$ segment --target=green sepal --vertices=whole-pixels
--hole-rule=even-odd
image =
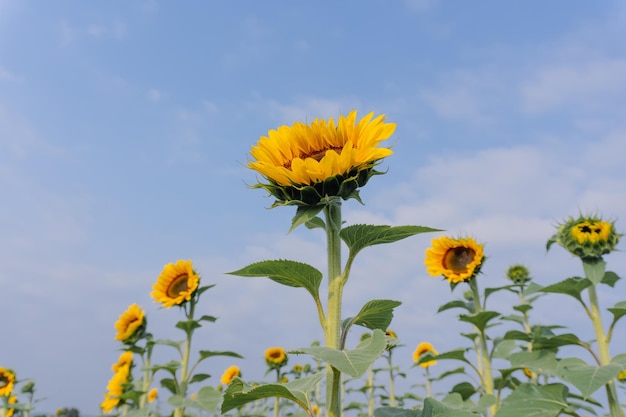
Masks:
[[[301,224],[306,224],[316,218],[319,219],[317,216],[318,213],[323,210],[324,206],[319,205],[315,206],[299,206],[292,220],[291,226],[288,233],[290,233]]]
[[[323,277],[322,273],[314,267],[307,264],[290,260],[267,260],[251,264],[243,268],[236,271],[230,272],[227,274],[245,277],[267,277],[280,284],[292,287],[300,287],[304,288],[313,296],[315,300],[319,300],[319,290]]]
[[[355,378],[361,377],[367,370],[381,355],[385,350],[387,346],[386,336],[382,330],[375,329],[370,338],[367,338],[360,342],[354,350],[339,350],[326,347],[311,347],[301,348],[288,352],[291,354],[308,354],[318,360],[325,362],[343,373]]]

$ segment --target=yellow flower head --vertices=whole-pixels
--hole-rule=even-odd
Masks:
[[[11,394],[13,390],[15,381],[15,373],[11,370],[6,368],[0,367],[0,397],[7,396]]]
[[[9,397],[8,402],[9,405],[13,405],[17,403],[17,396],[13,395]],[[6,412],[5,417],[11,417],[14,415],[15,409],[16,408],[9,408]]]
[[[158,389],[155,387],[150,390],[147,395],[147,399],[148,403],[151,403],[157,398],[158,394]]]
[[[115,339],[116,340],[131,344],[136,342],[142,335],[145,328],[145,312],[136,304],[132,304],[119,318],[115,325],[117,332]]]
[[[582,259],[595,260],[599,259],[604,255],[613,251],[619,240],[624,235],[616,233],[613,222],[609,222],[595,216],[584,216],[582,215],[575,219],[571,217],[565,222],[559,225],[556,234],[550,238],[547,245],[548,250],[553,243],[557,242],[572,254]]]
[[[473,238],[458,238],[456,239],[444,236],[433,239],[432,246],[426,250],[425,264],[427,267],[427,272],[433,276],[444,276],[450,283],[455,284],[462,282],[471,280],[479,271],[484,259],[483,244],[478,244]]]
[[[537,377],[537,375],[528,368],[523,368],[523,372],[528,378],[532,379]]]
[[[415,363],[416,363],[420,360],[421,356],[430,351],[433,355],[437,355],[438,353],[429,342],[421,342],[417,347],[413,354],[413,358]],[[420,367],[427,368],[437,363],[437,361],[435,360],[430,360],[432,361],[427,361],[419,364]]]
[[[118,360],[115,364],[112,365],[112,368],[113,372],[117,372],[122,367],[126,366],[130,367],[132,363],[133,357],[133,352],[129,351],[124,351],[120,356]]]
[[[225,385],[226,385],[230,384],[235,377],[241,377],[241,373],[239,367],[238,367],[234,365],[226,369],[222,376],[221,377],[220,382]]]
[[[293,366],[292,371],[292,372],[297,373],[302,373],[303,371],[303,366],[301,364],[297,364]]]
[[[321,411],[320,407],[317,405],[312,405],[312,409],[311,407],[314,416],[316,416],[316,417],[320,415]]]
[[[317,205],[323,198],[338,196],[344,199],[358,198],[357,188],[364,186],[371,176],[377,173],[372,169],[384,158],[393,153],[389,148],[378,148],[379,143],[392,135],[396,127],[395,123],[386,123],[384,114],[374,118],[373,111],[357,122],[357,112],[353,110],[346,116],[340,116],[337,124],[332,117],[328,121],[317,118],[309,124],[297,122],[290,126],[282,126],[275,130],[270,130],[267,136],[261,137],[256,146],[252,146],[250,153],[252,159],[247,166],[256,171],[268,180],[270,184],[258,184],[256,188],[264,188],[282,204]]]
[[[285,351],[282,347],[270,347],[265,352],[265,357],[267,365],[271,368],[279,368],[287,364],[288,358]]]
[[[178,260],[175,264],[171,263],[165,266],[162,272],[153,288],[151,295],[156,302],[161,302],[163,307],[169,308],[175,305],[181,305],[191,299],[198,287],[200,276],[194,271],[191,260]]]
[[[108,392],[104,395],[105,399],[101,404],[101,408],[104,414],[111,412],[115,408],[120,405],[121,399],[120,397],[124,394],[124,386],[129,383],[130,375],[130,363],[123,364],[117,369],[107,385]]]
[[[617,376],[617,379],[621,382],[626,382],[626,370],[622,370]]]

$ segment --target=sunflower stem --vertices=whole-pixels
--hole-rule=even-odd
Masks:
[[[485,393],[494,396],[494,385],[487,341],[485,331],[479,329],[479,364],[482,364],[482,370],[483,374],[481,377],[485,389]],[[481,304],[481,300],[476,277],[473,277],[469,282],[469,284],[473,294],[475,310],[475,314],[482,312],[483,308]],[[496,403],[489,408],[491,417],[493,417],[498,409],[498,404]]]
[[[325,331],[326,347],[339,350],[343,283],[341,268],[341,241],[339,235],[342,223],[341,212],[341,203],[340,199],[334,199],[323,208],[326,220],[327,247],[328,253],[328,298],[327,325]],[[326,411],[328,417],[339,417],[341,413],[341,373],[327,364],[326,369]]]
[[[389,369],[389,403],[391,407],[395,407],[395,389],[393,369],[392,356],[392,352],[391,348],[388,352],[388,357],[387,357]]]
[[[181,362],[181,371],[180,380],[178,386],[178,396],[186,397],[188,381],[188,371],[192,337],[193,333],[193,329],[189,329],[186,333],[186,337],[183,354]],[[195,304],[197,296],[190,299],[189,304],[189,311],[185,310],[188,321],[192,321],[194,316]],[[184,417],[185,407],[175,408],[173,417]]]
[[[601,366],[607,365],[611,362],[611,358],[609,348],[609,340],[604,330],[600,310],[596,287],[599,280],[595,281],[591,278],[592,285],[588,287],[588,292],[590,304],[589,307],[589,316],[592,321],[595,333],[599,353],[600,363]],[[618,398],[617,391],[613,380],[606,383],[607,398],[611,417],[621,417],[622,413]],[[604,261],[596,262],[583,260],[584,267],[587,278],[592,274],[604,275]]]

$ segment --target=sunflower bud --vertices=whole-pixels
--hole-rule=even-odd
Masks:
[[[601,218],[594,216],[581,216],[576,219],[570,217],[566,222],[559,225],[556,234],[552,236],[548,242],[547,246],[548,250],[552,244],[557,242],[572,254],[579,257],[584,260],[596,260],[613,251],[619,240],[624,235],[616,233],[614,223],[602,220]]]
[[[532,279],[530,275],[529,269],[525,266],[520,264],[510,266],[506,273],[507,278],[513,282],[513,283],[518,285],[522,285],[526,283]]]
[[[268,348],[265,352],[266,363],[270,369],[279,369],[287,364],[288,358],[285,351],[282,347],[271,347],[273,348]]]

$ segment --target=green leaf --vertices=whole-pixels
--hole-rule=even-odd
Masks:
[[[566,386],[562,384],[558,384],[538,385],[526,383],[522,384],[503,400],[499,409],[495,417],[556,417],[560,415],[562,411],[568,408],[567,398],[568,390]]]
[[[239,354],[231,351],[215,351],[199,350],[200,360],[203,360],[210,357],[221,356],[233,357],[238,358],[242,358],[244,357]]]
[[[215,322],[216,322],[217,318],[213,316],[205,315],[196,320],[200,321]]]
[[[434,380],[442,380],[449,376],[457,374],[464,374],[465,372],[465,368],[463,367],[459,367],[442,373],[440,375],[433,379]]]
[[[201,327],[201,324],[196,320],[189,320],[185,321],[180,321],[174,326],[184,331],[188,334],[192,332],[196,329]]]
[[[168,372],[173,375],[175,375],[176,371],[180,368],[181,364],[177,361],[169,361],[168,363],[151,366],[151,370],[154,372],[161,370],[164,370]]]
[[[533,347],[536,349],[552,349],[568,345],[577,345],[586,347],[589,345],[582,341],[574,334],[570,333],[565,334],[547,337],[543,337],[539,338],[533,342]]]
[[[324,205],[317,205],[315,206],[298,206],[296,213],[293,218],[291,226],[288,233],[290,233],[301,224],[305,224],[313,220],[317,215],[323,209]]]
[[[391,300],[370,300],[362,307],[357,316],[352,319],[352,323],[358,325],[365,327],[372,330],[377,329],[384,331],[387,329],[393,318],[393,309],[399,306],[402,302]]]
[[[164,378],[160,380],[160,382],[162,387],[168,389],[172,394],[176,394],[176,393],[178,389],[177,385],[174,379],[170,378]]]
[[[531,281],[526,288],[523,293],[524,297],[527,297],[533,294],[535,294],[541,291],[543,287],[542,286]]]
[[[181,351],[182,343],[183,345],[184,341],[175,341],[167,339],[163,339],[161,340],[157,340],[153,342],[156,345],[164,345],[173,347],[179,351]]]
[[[614,357],[611,359],[611,363],[618,364],[622,366],[622,369],[626,369],[626,353],[622,353],[624,354],[619,354]]]
[[[181,397],[178,395],[173,395],[168,398],[168,404],[176,408],[191,408],[206,411],[212,414],[216,413],[217,406],[222,397],[221,393],[211,386],[207,386],[200,388],[195,399]]]
[[[478,391],[473,385],[468,382],[462,382],[455,385],[450,391],[450,393],[456,393],[460,395],[463,401],[468,399]]]
[[[305,223],[305,226],[309,229],[322,228],[324,231],[326,226],[324,221],[319,217],[315,217]]]
[[[384,352],[387,345],[385,335],[380,329],[373,330],[372,337],[362,340],[354,350],[338,350],[325,347],[310,347],[297,349],[288,353],[300,354],[302,353],[309,354],[318,360],[326,362],[331,366],[348,375],[355,378],[361,377],[367,370],[380,356]]]
[[[545,293],[559,293],[568,295],[578,300],[579,302],[583,303],[581,296],[582,291],[591,285],[592,285],[591,281],[585,278],[576,277],[572,277],[564,280],[555,284],[550,285],[542,288],[541,291]]]
[[[209,374],[195,374],[191,377],[189,381],[190,385],[192,383],[200,382],[211,377],[210,376]]]
[[[448,404],[437,400],[431,397],[424,399],[424,406],[421,417],[475,417],[480,415],[480,414],[467,410],[462,409],[458,404]]]
[[[499,291],[503,290],[514,291],[512,290],[516,288],[519,286],[513,285],[507,285],[507,286],[491,288],[485,288],[484,292],[484,296],[485,300],[492,294]]]
[[[565,358],[560,361],[558,365],[558,371],[562,379],[578,388],[584,398],[588,398],[592,394],[610,381],[612,381],[623,368],[621,365],[616,363],[603,366],[591,366],[581,359],[577,358]]]
[[[475,312],[474,311],[473,305],[470,304],[461,300],[453,300],[439,307],[437,313],[439,313],[446,310],[454,308],[462,308],[466,310],[471,313]]]
[[[509,360],[513,368],[528,368],[533,372],[547,375],[558,376],[556,353],[553,351],[541,350],[539,351],[532,351],[530,352],[526,351],[514,353],[510,355]]]
[[[223,395],[223,402],[221,408],[222,414],[251,402],[266,398],[278,397],[287,399],[296,403],[306,410],[308,406],[308,396],[314,386],[320,381],[324,374],[320,372],[311,376],[294,380],[284,384],[265,384],[256,386],[246,383],[239,378],[235,378],[226,389]]]
[[[622,301],[615,304],[615,306],[611,308],[606,309],[613,314],[613,325],[622,317],[626,314],[626,301]]]
[[[483,333],[489,322],[496,317],[500,316],[500,313],[493,311],[483,311],[473,315],[460,315],[459,318],[462,321],[467,322],[472,324]]]
[[[495,344],[492,356],[495,358],[509,359],[508,358],[514,350],[518,349],[519,347],[518,343],[514,340],[504,339]]]
[[[436,360],[458,360],[467,364],[471,364],[471,362],[465,358],[464,353],[465,355],[465,349],[458,349],[438,354],[439,355],[433,355],[432,352],[427,352],[423,355],[420,358],[414,365],[415,366],[427,361]]]
[[[593,284],[597,285],[604,279],[605,273],[606,262],[599,260],[583,260],[583,270],[584,268],[586,278],[590,280]]]
[[[340,231],[340,237],[347,245],[350,251],[350,257],[355,257],[358,252],[366,247],[375,245],[395,242],[417,234],[429,232],[440,231],[440,230],[422,226],[396,226],[378,225],[380,226],[358,224],[346,227]]]
[[[601,281],[601,283],[602,283],[609,286],[613,288],[615,284],[620,278],[615,272],[611,271],[607,271]]]
[[[533,308],[532,307],[530,304],[520,304],[522,305],[513,306],[513,309],[522,313],[526,313]]]
[[[422,414],[420,410],[404,409],[392,407],[381,407],[374,410],[373,416],[376,417],[422,417]]]
[[[303,287],[313,296],[315,300],[319,300],[319,288],[323,278],[322,273],[314,267],[304,263],[288,260],[266,260],[249,265],[239,270],[228,273],[234,275],[245,277],[267,277],[274,281],[287,286],[296,287]]]

